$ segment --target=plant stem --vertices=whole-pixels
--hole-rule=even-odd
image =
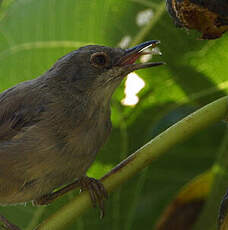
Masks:
[[[131,46],[134,46],[142,42],[146,36],[151,30],[152,28],[157,22],[165,11],[165,3],[166,5],[165,1],[162,1],[162,4],[161,2],[159,6],[156,10],[156,12],[155,14],[147,25],[143,27],[141,31],[139,32],[131,43]]]
[[[228,110],[228,97],[224,97],[198,110],[172,126],[142,147],[119,164],[101,179],[107,191],[110,192],[122,184],[142,169],[149,165],[154,160],[178,143],[186,139],[206,127],[226,117]],[[83,192],[50,217],[39,226],[36,230],[56,230],[67,229],[68,224],[69,225],[88,208],[91,207],[91,201],[88,192]]]

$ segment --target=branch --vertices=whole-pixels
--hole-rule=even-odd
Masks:
[[[149,165],[152,161],[160,156],[178,143],[186,139],[206,127],[217,122],[218,121],[226,118],[228,110],[228,97],[224,97],[198,110],[172,126],[142,147],[123,161],[102,178],[101,179],[107,191],[110,192],[119,186],[142,169]],[[75,221],[77,217],[81,215],[87,208],[91,207],[91,200],[88,192],[83,192],[42,223],[36,230],[58,230],[67,229],[68,225]]]

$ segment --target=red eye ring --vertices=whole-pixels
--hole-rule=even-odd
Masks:
[[[92,53],[90,60],[91,64],[95,66],[96,67],[102,67],[107,66],[107,65],[109,61],[109,59],[106,53],[102,52],[98,52],[93,54]]]

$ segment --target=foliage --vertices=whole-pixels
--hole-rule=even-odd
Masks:
[[[131,153],[171,125],[198,108],[225,95],[228,87],[228,70],[226,65],[228,61],[228,42],[226,33],[221,39],[210,41],[198,40],[199,34],[175,28],[172,21],[166,11],[164,1],[156,0],[107,0],[103,1],[95,0],[6,0],[1,3],[0,15],[0,90],[4,90],[19,82],[33,78],[43,73],[60,57],[72,50],[87,44],[101,44],[111,46],[117,46],[124,37],[130,36],[132,45],[148,40],[157,39],[161,41],[160,49],[163,53],[162,57],[154,57],[154,59],[166,61],[167,66],[138,71],[137,75],[144,79],[146,85],[140,92],[138,105],[131,107],[122,105],[121,100],[124,96],[124,84],[120,86],[113,97],[112,108],[113,131],[111,136],[99,155],[89,174],[98,178]],[[225,131],[226,122],[219,122],[172,149],[155,161],[147,168],[131,179],[111,195],[106,203],[106,216],[103,221],[98,218],[99,213],[91,209],[73,224],[69,229],[121,229],[125,230],[140,229],[152,229],[158,219],[167,205],[176,195],[182,186],[198,175],[211,168],[216,161]],[[79,192],[75,191],[45,207],[34,207],[30,204],[23,206],[0,207],[0,212],[23,229],[30,230],[61,207]],[[152,9],[153,15],[147,24],[139,26],[136,19],[141,11]]]

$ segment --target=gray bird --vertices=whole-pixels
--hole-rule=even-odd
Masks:
[[[0,203],[5,205],[33,201],[38,204],[45,204],[50,202],[59,195],[71,189],[78,183],[84,189],[88,189],[93,202],[97,201],[101,209],[103,209],[103,202],[99,202],[107,195],[100,181],[86,177],[86,172],[95,159],[97,153],[106,140],[111,131],[110,108],[110,101],[114,91],[128,73],[140,69],[161,65],[163,62],[135,64],[135,61],[141,56],[148,53],[143,50],[149,47],[154,47],[160,42],[152,40],[129,49],[113,48],[95,45],[85,46],[62,57],[46,73],[35,79],[20,83],[0,94]],[[53,189],[66,185],[60,192],[52,193]]]

